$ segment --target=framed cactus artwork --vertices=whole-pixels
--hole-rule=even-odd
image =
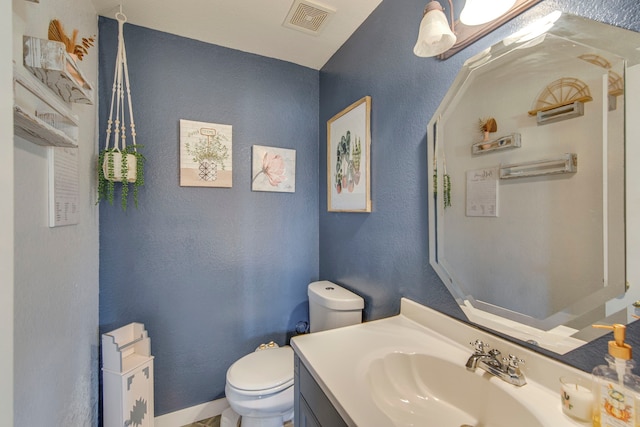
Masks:
[[[180,186],[215,187],[232,187],[232,126],[228,125],[184,120],[180,120]]]
[[[367,95],[349,106],[333,117],[327,123],[327,195],[328,211],[341,212],[371,212],[370,183],[370,131],[371,97]]]
[[[283,192],[295,192],[296,151],[292,149],[279,148],[254,145],[252,148],[252,191]]]

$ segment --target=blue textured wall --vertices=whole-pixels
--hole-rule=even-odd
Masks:
[[[406,0],[401,2],[385,0],[321,70],[320,83],[320,276],[341,284],[364,296],[366,301],[366,318],[370,320],[399,313],[399,298],[405,296],[458,318],[464,316],[428,263],[427,180],[426,129],[431,117],[466,59],[490,46],[535,19],[556,9],[640,32],[640,5],[637,0],[599,0],[586,2],[574,0],[546,0],[464,50],[445,61],[429,58],[417,58],[412,51],[426,0]],[[373,212],[369,214],[328,213],[326,193],[326,121],[346,106],[366,95],[372,96],[372,120],[371,175]],[[588,371],[595,365],[603,363],[607,337],[560,358],[571,364]],[[630,342],[640,345],[640,327],[629,327]]]
[[[145,324],[150,334],[155,362],[155,408],[157,416],[224,396],[225,371],[232,362],[269,339],[283,344],[298,320],[307,319],[306,293],[308,282],[318,279],[318,114],[319,82],[316,70],[145,29],[127,24],[125,32],[138,141],[147,159],[145,186],[140,190],[140,209],[130,208],[125,215],[117,204],[100,206],[100,333],[137,321]],[[232,189],[179,187],[179,123],[182,119],[233,125],[233,185]],[[296,193],[251,192],[251,148],[253,144],[295,149],[297,156]],[[100,145],[104,144],[116,49],[117,24],[113,19],[100,18]]]
[[[446,61],[418,58],[411,53],[425,0],[385,1],[319,73],[305,68],[128,25],[125,29],[139,140],[148,159],[147,184],[140,193],[141,207],[123,214],[117,206],[100,206],[100,331],[105,332],[133,321],[145,322],[150,332],[156,365],[156,411],[158,415],[222,397],[227,366],[261,342],[273,338],[282,344],[298,319],[306,318],[306,284],[318,278],[336,281],[365,296],[367,320],[397,314],[402,295],[457,317],[463,316],[428,263],[426,126],[464,60],[547,12],[557,9],[640,31],[640,7],[636,0],[594,1],[547,0]],[[326,213],[326,120],[364,95],[372,95],[372,214]],[[234,126],[234,185],[232,189],[181,188],[178,184],[178,122],[180,118],[230,124]],[[296,194],[256,193],[250,191],[250,154],[253,143],[297,149]],[[102,140],[113,76],[116,29],[114,20],[100,19],[100,135]],[[601,362],[607,345],[602,339],[561,358],[587,371]],[[628,332],[637,349],[640,344],[640,332],[632,326]]]

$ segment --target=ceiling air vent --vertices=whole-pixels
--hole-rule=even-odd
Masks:
[[[300,31],[308,34],[319,35],[335,11],[324,6],[305,0],[295,0],[292,5],[290,10],[283,24],[286,27]]]

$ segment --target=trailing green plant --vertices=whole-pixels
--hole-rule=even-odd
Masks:
[[[121,176],[124,177],[121,183],[121,206],[124,212],[128,208],[129,186],[133,185],[133,201],[136,208],[138,207],[138,190],[144,183],[144,163],[146,159],[138,150],[142,145],[130,145],[121,150],[111,148],[101,150],[98,157],[98,163],[97,167],[98,175],[98,198],[97,203],[103,200],[107,201],[112,205],[114,201],[115,189],[115,183],[120,182],[107,178],[114,176],[115,169],[114,156],[109,154],[118,152],[122,154],[121,171]],[[130,182],[126,179],[129,169],[127,158],[128,153],[136,157],[136,181]],[[106,163],[107,177],[104,172],[105,159]]]
[[[444,173],[443,178],[443,202],[444,208],[451,207],[451,182],[450,175]],[[437,170],[434,170],[433,177],[433,191],[434,197],[437,196],[438,190],[438,177]]]
[[[443,178],[443,194],[444,192],[443,199],[444,207],[447,208],[447,207],[451,207],[451,182],[450,175],[444,173]]]

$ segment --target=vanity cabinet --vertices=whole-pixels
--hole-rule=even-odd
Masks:
[[[294,425],[297,427],[347,427],[346,423],[338,413],[318,384],[296,354],[294,360],[294,410],[295,416]]]

